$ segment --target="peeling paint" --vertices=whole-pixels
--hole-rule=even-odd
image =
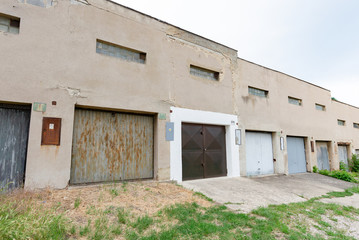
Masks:
[[[85,96],[81,96],[81,89],[80,89],[69,87],[58,85],[57,88],[60,89],[66,90],[71,97],[82,98],[86,98]]]

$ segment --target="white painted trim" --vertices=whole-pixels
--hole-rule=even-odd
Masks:
[[[228,177],[236,177],[240,175],[239,152],[239,146],[235,144],[235,129],[238,129],[237,122],[238,124],[238,119],[236,115],[225,114],[221,113],[212,112],[171,107],[170,121],[174,123],[174,141],[170,141],[170,178],[175,181],[182,182],[182,138],[181,134],[182,130],[182,122],[208,124],[225,126],[226,132],[226,148],[227,174]]]

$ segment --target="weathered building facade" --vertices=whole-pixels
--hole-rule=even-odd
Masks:
[[[237,51],[197,35],[112,2],[104,0],[5,0],[0,2],[1,87],[0,92],[0,177],[1,188],[6,185],[19,186],[23,184],[27,188],[39,188],[48,187],[63,188],[70,184],[76,184],[136,179],[181,180],[223,176],[239,176],[269,174],[287,174],[310,171],[314,165],[334,169],[339,168],[339,159],[354,153],[359,147],[359,109],[330,99],[330,91],[284,74],[249,62],[237,57]]]

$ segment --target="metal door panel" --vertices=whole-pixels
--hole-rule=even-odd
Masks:
[[[339,159],[342,163],[343,162],[348,165],[348,157],[347,146],[343,145],[339,145],[338,147],[338,151]]]
[[[30,118],[30,106],[14,106],[12,109],[10,105],[4,106],[0,105],[0,189],[11,189],[22,186],[24,180],[26,160],[28,138]]]
[[[288,170],[289,174],[302,173],[307,172],[305,151],[304,138],[296,137],[287,137],[287,142],[288,162]]]
[[[224,176],[227,174],[226,165],[225,132],[225,128],[222,126],[216,126],[197,124],[182,123],[182,176],[183,180],[195,179],[219,176]]]
[[[204,148],[205,152],[204,157],[204,174],[206,178],[211,177],[226,176],[227,174],[226,160],[225,137],[225,126],[215,126],[203,125],[204,139]]]
[[[182,176],[183,180],[198,179],[204,177],[203,160],[203,132],[202,125],[194,124],[182,124]]]
[[[246,162],[247,168],[246,166],[248,176],[255,175],[274,174],[273,159],[272,140],[272,136],[270,133],[256,132],[246,132]]]
[[[198,179],[203,178],[204,176],[204,171],[202,163],[203,163],[203,152],[201,151],[183,151],[182,156],[182,176],[183,180]]]
[[[71,180],[71,184],[112,181],[148,178],[153,178],[153,117],[150,116],[89,110],[76,109],[75,114],[73,142]]]
[[[326,142],[316,142],[317,155],[317,159],[318,169],[321,170],[325,170],[323,169],[330,170],[329,160],[328,147]]]

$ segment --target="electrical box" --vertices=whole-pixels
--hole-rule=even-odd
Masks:
[[[42,136],[41,145],[60,145],[61,125],[61,118],[54,118],[44,117],[43,120],[42,132]]]
[[[166,141],[173,141],[174,139],[174,123],[172,122],[166,122]]]

